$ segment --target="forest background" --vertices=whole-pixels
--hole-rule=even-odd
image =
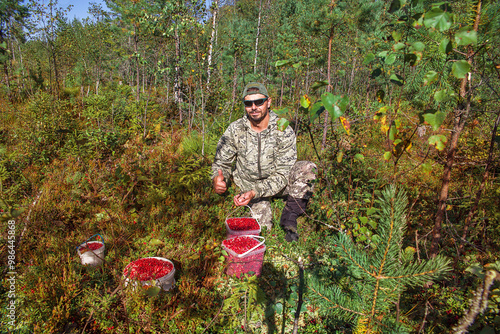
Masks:
[[[464,333],[493,333],[500,331],[499,255],[500,237],[499,123],[500,115],[500,2],[494,1],[353,0],[260,0],[214,1],[208,9],[203,2],[180,0],[106,0],[108,11],[93,3],[88,19],[67,19],[68,10],[53,2],[0,0],[0,181],[2,284],[0,289],[2,305],[15,305],[13,312],[2,306],[2,332],[37,333],[366,333]],[[225,238],[225,218],[246,213],[232,206],[233,187],[224,197],[213,194],[209,173],[217,141],[231,121],[243,116],[240,91],[250,80],[266,83],[282,127],[292,126],[297,135],[299,160],[312,160],[319,166],[316,190],[305,216],[299,219],[300,241],[289,245],[278,225],[283,200],[273,201],[274,229],[262,232],[267,247],[261,276],[237,279],[224,275],[226,262],[220,242]],[[166,293],[150,288],[145,293],[123,288],[122,271],[129,262],[148,255],[170,258],[176,266],[176,287]],[[75,247],[97,233],[106,241],[106,262],[98,269],[81,266]]]

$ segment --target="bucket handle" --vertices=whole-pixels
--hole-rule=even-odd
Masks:
[[[89,238],[84,242],[78,245],[77,247],[77,251],[79,250],[80,246],[86,243],[93,238],[97,236],[99,236],[101,238],[103,245],[105,245],[104,238],[98,233],[94,235]]]
[[[257,224],[259,225],[259,229],[261,229],[261,227],[260,223],[257,218],[254,218],[254,214],[255,215],[253,211],[250,206],[246,205],[243,207],[247,207],[250,211],[252,215],[252,218],[256,220]],[[226,220],[239,208],[238,206],[236,209],[232,210],[226,218]]]
[[[239,258],[246,256],[249,253],[263,245],[265,242],[265,238],[261,236],[249,235],[242,235],[239,237],[248,237],[255,238],[263,240],[262,241],[252,248],[245,252],[241,254],[237,254],[235,255]]]

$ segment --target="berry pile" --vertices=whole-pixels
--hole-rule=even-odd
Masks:
[[[226,268],[226,275],[235,276],[239,278],[246,273],[251,272],[255,275],[259,276],[261,272],[265,249],[265,245],[261,245],[247,255],[240,257],[233,255],[234,253],[238,254],[242,254],[261,243],[252,237],[240,236],[233,238],[224,240],[222,243],[223,248],[229,251],[227,256],[228,260],[228,264]]]
[[[231,239],[227,239],[222,242],[222,245],[231,250],[237,254],[242,254],[259,244],[259,241],[253,238],[249,237],[240,236]],[[256,249],[260,249],[264,248],[264,245],[261,246]]]
[[[84,246],[81,246],[79,249],[80,253],[82,253],[82,254],[88,251],[94,251],[102,247],[103,245],[102,243],[98,242],[90,242],[92,243],[88,243]]]
[[[173,266],[170,262],[154,258],[145,258],[134,261],[127,265],[123,272],[123,274],[131,279],[142,281],[147,281],[157,279],[162,277],[168,274],[173,270]]]
[[[227,224],[230,229],[234,231],[242,231],[259,230],[260,227],[257,221],[253,218],[231,218],[227,219]]]

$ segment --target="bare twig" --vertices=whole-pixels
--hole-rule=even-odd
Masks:
[[[303,303],[303,299],[304,277],[304,267],[303,262],[301,257],[298,258],[297,264],[299,268],[299,284],[298,299],[297,306],[294,318],[294,323],[293,334],[297,334],[298,330],[299,321],[301,308]]]
[[[423,317],[421,325],[418,332],[419,334],[423,332],[425,326],[426,320],[429,310],[429,301],[426,301],[424,317]]]
[[[224,300],[221,304],[221,305],[217,313],[205,329],[202,333],[203,334],[207,331],[214,322],[218,317],[223,308],[224,304]]]
[[[43,191],[39,191],[38,195],[37,196],[33,202],[25,219],[25,223],[26,222],[22,232],[21,233],[19,237],[19,241],[18,246],[19,248],[21,245],[22,239],[26,231],[30,221],[29,221],[32,210],[35,206],[43,193]]]

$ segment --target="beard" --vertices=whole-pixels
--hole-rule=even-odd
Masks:
[[[252,117],[250,113],[246,112],[247,118],[251,121],[256,122],[254,123],[259,123],[264,119],[265,119],[269,112],[270,111],[266,108],[265,110],[260,113],[260,115],[253,116]]]

